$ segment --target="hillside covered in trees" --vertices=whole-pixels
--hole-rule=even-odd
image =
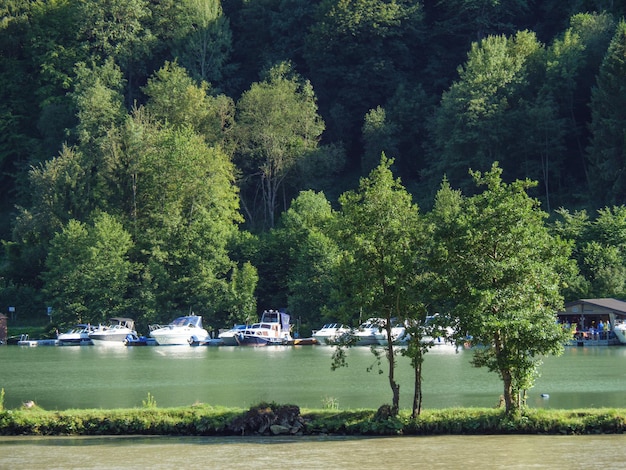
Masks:
[[[254,316],[264,308],[288,307],[304,328],[315,328],[341,310],[336,275],[346,269],[346,248],[342,243],[347,215],[343,205],[362,178],[386,163],[425,215],[444,194],[470,196],[478,191],[470,171],[487,172],[497,161],[504,181],[533,180],[525,188],[547,214],[550,233],[570,243],[577,270],[562,272],[564,298],[626,296],[626,22],[626,1],[479,0],[0,0],[0,235],[4,247],[0,276],[0,312],[14,305],[19,315],[40,319],[51,306],[58,323],[98,322],[119,314],[132,316],[143,326],[194,310],[216,329]],[[419,300],[426,306],[443,301],[433,293]],[[423,246],[437,242],[417,238]]]

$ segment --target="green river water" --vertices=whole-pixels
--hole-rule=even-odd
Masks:
[[[5,389],[5,408],[18,408],[24,401],[32,400],[44,409],[138,407],[151,393],[159,407],[182,406],[200,403],[225,406],[246,407],[264,401],[296,404],[303,408],[320,408],[331,403],[343,409],[376,408],[391,399],[386,373],[386,364],[382,363],[383,375],[366,369],[375,362],[368,347],[354,348],[348,352],[348,366],[331,372],[331,348],[323,346],[277,347],[200,347],[178,346],[130,347],[69,346],[59,347],[42,346],[36,347],[0,346],[0,387]],[[529,391],[528,402],[530,406],[572,409],[583,407],[626,407],[626,347],[570,348],[561,357],[546,357],[535,387]],[[427,354],[423,372],[424,408],[440,408],[456,406],[490,407],[497,405],[502,386],[496,375],[470,366],[471,350],[435,349]],[[410,408],[413,378],[407,358],[398,357],[398,380],[401,386],[401,407]]]

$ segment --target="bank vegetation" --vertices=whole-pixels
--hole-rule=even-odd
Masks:
[[[452,408],[423,411],[418,418],[412,418],[409,410],[402,410],[395,417],[389,413],[389,407],[384,406],[377,410],[367,409],[342,410],[334,409],[301,409],[297,406],[272,403],[261,403],[248,409],[219,407],[202,404],[172,408],[157,408],[153,402],[147,401],[142,408],[104,410],[100,409],[72,409],[60,411],[45,410],[32,403],[25,404],[23,408],[0,411],[0,435],[73,436],[130,435],[220,436],[325,435],[379,436],[422,435],[540,434],[561,435],[606,434],[620,434],[626,431],[626,409],[607,408],[568,410],[526,409],[515,415],[507,414],[503,408]]]

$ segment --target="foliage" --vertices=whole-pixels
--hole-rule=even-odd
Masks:
[[[298,161],[317,148],[318,142],[325,124],[317,113],[317,104],[311,83],[294,74],[290,63],[281,63],[271,68],[263,82],[253,84],[242,96],[237,103],[236,127],[235,131],[239,157],[238,161],[247,179],[256,184],[262,195],[265,226],[270,228],[274,226],[275,214],[278,207],[280,190],[286,177],[295,167]],[[249,217],[256,213],[256,208],[248,202]]]
[[[486,367],[500,376],[504,386],[503,395],[507,413],[513,413],[524,405],[524,391],[533,386],[541,356],[547,354],[560,354],[570,334],[555,322],[555,313],[563,308],[560,274],[569,263],[570,246],[548,232],[544,222],[546,214],[539,210],[537,201],[529,197],[526,192],[531,182],[518,180],[508,185],[501,180],[502,170],[495,164],[488,173],[473,172],[477,186],[484,187],[483,192],[461,201],[460,209],[450,224],[439,225],[437,234],[446,250],[436,262],[441,264],[441,272],[455,304],[453,310],[459,322],[457,334],[469,334],[475,347],[473,363],[478,367]]]
[[[626,115],[624,111],[626,104],[626,87],[623,80],[626,69],[623,58],[626,53],[626,22],[621,21],[618,25],[600,69],[597,79],[597,84],[592,90],[591,106],[592,116],[590,127],[592,135],[589,150],[590,175],[592,188],[600,200],[605,197],[604,202],[610,204],[621,203],[626,195],[626,182],[622,176],[623,158],[626,151],[626,139],[624,131],[626,124]]]
[[[334,409],[316,410],[305,410],[300,414],[305,424],[301,434],[310,435],[322,434],[353,435],[463,435],[528,434],[578,435],[591,434],[622,434],[626,429],[626,410],[618,409],[562,410],[527,409],[517,416],[506,415],[501,409],[464,408],[425,411],[418,418],[412,419],[403,411],[396,417],[377,421],[375,410],[362,410],[340,411]],[[144,408],[117,410],[81,410],[47,411],[36,406],[15,410],[0,410],[0,435],[38,435],[42,436],[65,435],[205,435],[219,436],[232,435],[231,424],[249,412],[239,409],[230,409],[201,405],[195,405],[190,407],[172,408]],[[280,410],[282,405],[272,404],[269,410]]]
[[[126,311],[130,277],[133,268],[128,256],[133,244],[130,235],[115,218],[105,213],[98,215],[91,227],[72,219],[53,239],[46,263],[46,269],[42,275],[44,282],[44,291],[48,297],[48,303],[55,310],[55,321],[62,325],[71,325],[79,323],[88,323],[97,324],[105,322],[109,317],[124,315]]]
[[[613,297],[620,298],[626,294],[626,272],[625,268],[626,260],[626,206],[616,206],[599,209],[592,220],[584,210],[571,213],[565,209],[557,210],[557,217],[552,226],[554,232],[563,238],[573,243],[573,250],[572,257],[576,261],[580,276],[570,276],[566,292],[573,298]]]
[[[345,192],[340,198],[341,209],[337,223],[336,239],[342,251],[335,275],[335,294],[344,312],[359,312],[370,318],[380,317],[379,326],[391,339],[391,329],[395,321],[402,325],[407,320],[419,318],[424,312],[419,298],[418,283],[421,274],[418,261],[423,243],[423,233],[418,207],[412,202],[411,197],[393,175],[390,169],[392,162],[383,155],[379,166],[372,171],[369,177],[361,180],[358,191]],[[389,341],[386,353],[389,366],[388,378],[392,392],[392,414],[397,414],[399,405],[399,385],[395,380],[395,355],[393,342]]]
[[[151,395],[148,391],[148,394],[146,400],[142,400],[142,404],[143,408],[155,408],[157,407],[157,403],[153,395]]]

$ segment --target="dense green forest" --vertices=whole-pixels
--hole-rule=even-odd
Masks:
[[[143,328],[193,310],[215,329],[255,317],[262,309],[287,307],[304,333],[341,314],[352,323],[379,312],[366,310],[376,290],[346,300],[363,279],[348,276],[356,266],[365,273],[370,254],[357,235],[369,231],[356,206],[360,178],[384,176],[387,167],[397,179],[386,190],[406,189],[413,203],[400,198],[403,219],[386,218],[387,224],[410,223],[420,235],[401,240],[434,251],[452,239],[454,200],[479,194],[475,172],[489,172],[496,161],[504,181],[536,181],[523,187],[548,216],[543,222],[553,236],[568,242],[577,269],[562,268],[561,294],[567,300],[579,297],[626,297],[626,22],[626,1],[595,0],[99,0],[0,0],[0,236],[3,246],[0,280],[0,312],[14,306],[18,317],[44,321],[49,306],[57,323],[102,322],[113,315],[129,315]],[[402,281],[420,299],[407,299],[429,310],[448,307],[446,296],[416,279]]]

